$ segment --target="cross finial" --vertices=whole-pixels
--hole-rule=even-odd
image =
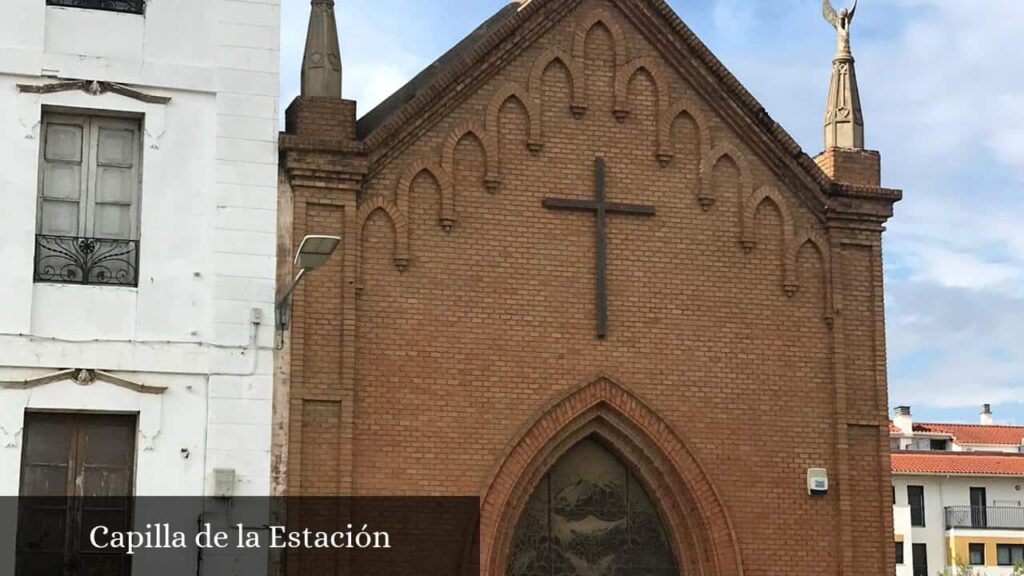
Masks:
[[[334,11],[334,0],[312,0],[310,17],[301,75],[301,96],[309,96],[341,98],[342,68],[336,22]]]

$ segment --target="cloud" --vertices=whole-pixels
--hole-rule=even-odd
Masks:
[[[921,282],[933,282],[945,287],[953,287],[985,290],[1010,291],[1016,290],[1024,279],[1024,274],[1020,268],[1011,264],[987,261],[978,255],[968,252],[952,250],[932,244],[914,247],[910,246],[902,248],[913,250],[920,259],[911,279]]]
[[[1020,401],[1024,396],[1024,367],[1017,342],[1024,322],[1024,298],[994,294],[986,291],[943,286],[927,282],[903,281],[890,283],[887,293],[889,312],[887,324],[892,404],[910,404],[916,406],[945,407],[957,406],[975,408],[982,403],[1000,404]],[[1006,414],[1012,418],[1021,419],[1021,414]]]
[[[352,2],[338,3],[336,10],[343,65],[343,97],[357,101],[357,114],[363,115],[399,88],[503,5],[503,0],[472,1],[446,0],[431,3],[420,0],[377,0],[373,2]],[[282,110],[298,93],[299,76],[309,8],[309,0],[283,0],[281,67]]]
[[[1024,192],[1024,74],[1016,73],[1024,27],[1019,0],[878,0],[860,5],[852,36],[869,146],[882,151],[884,184],[906,191],[884,236],[887,290],[887,316],[891,401],[922,408],[959,407],[972,417],[982,402],[1001,403],[1024,397],[1024,325]],[[718,0],[706,26],[691,22],[712,49],[812,155],[819,150],[833,34],[813,5],[750,0],[740,29],[751,36],[741,41],[729,37],[737,31],[722,21],[735,1]],[[1024,422],[1024,403],[1007,404],[1003,416]]]
[[[1024,201],[1018,191],[1024,178],[1024,75],[1006,73],[1014,68],[1024,27],[1017,0],[978,0],[967,3],[939,0],[891,1],[893,10],[908,10],[906,22],[889,36],[865,44],[858,57],[870,130],[882,150],[888,176],[906,190],[906,200],[898,206],[886,240],[886,251],[898,265],[887,270],[889,281],[887,308],[891,401],[921,406],[974,408],[982,402],[1007,403],[1024,399],[1024,350],[1017,344],[1024,334],[1024,229],[1020,225]],[[1010,413],[1009,418],[1024,419],[1024,414]],[[874,6],[875,12],[886,12],[885,6]]]
[[[389,61],[364,61],[350,68],[345,81],[346,88],[346,97],[354,99],[358,102],[359,115],[366,113],[400,88],[414,75],[418,68],[415,64],[401,64]]]

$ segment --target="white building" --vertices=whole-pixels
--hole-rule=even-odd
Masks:
[[[914,423],[909,407],[898,407],[890,428],[892,460],[897,576],[929,576],[960,565],[969,565],[981,576],[1006,576],[1012,573],[1016,564],[1024,564],[1024,427],[995,425],[988,405],[982,409],[981,424]]]
[[[0,29],[0,239],[0,496],[46,492],[64,494],[210,495],[214,490],[248,496],[269,494],[277,172],[279,0],[3,0]],[[12,558],[8,542],[0,542],[0,574]]]

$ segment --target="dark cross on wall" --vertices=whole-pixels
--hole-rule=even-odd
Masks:
[[[546,198],[541,201],[544,208],[591,212],[596,215],[596,283],[597,339],[604,339],[607,335],[607,302],[606,279],[607,256],[606,251],[607,229],[607,214],[621,214],[639,216],[655,216],[655,207],[648,205],[613,203],[606,202],[605,164],[603,158],[597,157],[595,161],[595,170],[596,182],[594,198],[590,200],[555,198]]]

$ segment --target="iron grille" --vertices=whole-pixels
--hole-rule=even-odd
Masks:
[[[954,506],[945,508],[946,524],[946,529],[959,528],[1024,530],[1024,507],[987,507]]]
[[[46,0],[46,4],[50,6],[56,6],[100,10],[139,14],[144,14],[145,0]]]
[[[135,240],[106,239],[45,235],[36,235],[35,269],[34,279],[38,282],[47,282],[98,285],[138,286],[138,274],[139,242]]]

